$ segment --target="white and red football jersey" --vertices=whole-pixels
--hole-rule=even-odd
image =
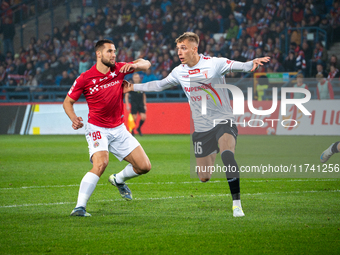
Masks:
[[[165,79],[166,79],[169,85],[175,85],[180,84],[182,87],[189,101],[196,132],[203,132],[211,130],[214,126],[214,119],[228,119],[235,120],[230,103],[230,101],[227,89],[215,88],[215,84],[226,84],[224,75],[232,70],[233,65],[235,61],[224,58],[208,57],[200,54],[200,60],[193,68],[185,64],[181,64],[175,68],[173,70]],[[207,97],[207,115],[202,115],[202,97]],[[215,99],[214,99],[205,92],[209,90]],[[201,90],[196,87],[208,87],[207,90]]]
[[[89,70],[81,74],[75,81],[68,93],[69,97],[76,101],[80,98],[81,94],[84,94],[89,108],[88,122],[94,125],[106,128],[113,128],[121,125],[124,121],[123,90],[122,85],[125,75],[134,72],[124,73],[119,73],[120,68],[127,63],[121,62],[116,62],[115,66],[110,68],[109,72],[105,74],[102,73],[97,70],[96,65],[92,66]]]

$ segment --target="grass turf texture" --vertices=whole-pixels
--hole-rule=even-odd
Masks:
[[[340,254],[339,242],[340,232],[339,179],[241,179],[242,203],[246,216],[242,218],[234,218],[231,211],[232,203],[227,182],[222,179],[214,179],[205,184],[189,177],[190,140],[188,136],[144,136],[138,138],[152,162],[152,171],[148,174],[129,181],[135,200],[129,202],[122,200],[116,188],[108,183],[108,176],[121,170],[127,163],[117,161],[111,154],[109,164],[90,200],[87,209],[94,217],[86,218],[68,216],[75,205],[80,181],[91,166],[88,160],[87,144],[83,136],[0,136],[0,222],[0,254],[321,254]],[[320,153],[339,137],[292,136],[242,136],[238,139],[236,159],[239,165],[258,165],[262,163],[283,164],[293,163],[298,164],[320,164],[319,159]],[[340,163],[340,155],[334,155],[327,163]]]

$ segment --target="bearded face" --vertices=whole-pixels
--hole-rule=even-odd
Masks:
[[[103,57],[102,59],[101,57],[101,61],[105,66],[110,67],[114,67],[115,65],[115,60],[111,61],[113,60],[108,59]]]
[[[103,64],[108,67],[113,67],[115,66],[115,62],[116,54],[115,55],[116,50],[114,45],[113,44],[105,43],[104,46],[105,47],[101,50],[99,55],[97,56],[100,56],[100,60],[102,63]]]

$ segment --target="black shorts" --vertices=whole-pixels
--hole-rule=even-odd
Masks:
[[[138,104],[136,103],[131,103],[131,114],[144,113],[145,113],[145,108],[143,103]]]
[[[208,131],[204,132],[194,132],[192,135],[192,139],[194,147],[195,157],[197,158],[201,158],[209,155],[215,152],[217,153],[219,152],[218,141],[221,136],[226,133],[230,134],[234,137],[236,142],[238,133],[238,129],[234,123],[231,127],[229,122],[225,124],[219,124],[217,125],[212,129]]]

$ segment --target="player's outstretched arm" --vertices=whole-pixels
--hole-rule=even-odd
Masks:
[[[63,103],[63,107],[66,113],[72,122],[72,127],[75,131],[76,130],[83,127],[83,125],[82,121],[83,121],[82,117],[77,117],[77,115],[75,113],[73,105],[76,101],[71,98],[67,95]]]
[[[264,57],[262,58],[257,58],[251,61],[245,62],[234,61],[231,65],[231,72],[252,72],[256,70],[260,65],[264,65],[262,64],[270,61],[270,57]]]
[[[164,79],[155,81],[153,81],[141,84],[132,84],[127,81],[124,80],[123,83],[123,93],[126,93],[130,91],[138,91],[149,92],[153,91],[158,92],[164,90],[173,86],[177,84],[170,84],[165,77]]]
[[[138,60],[133,61],[133,63],[128,63],[123,66],[119,71],[122,73],[125,73],[133,71],[137,72],[140,71],[145,71],[150,68],[151,64],[148,60],[140,59],[136,59]]]

